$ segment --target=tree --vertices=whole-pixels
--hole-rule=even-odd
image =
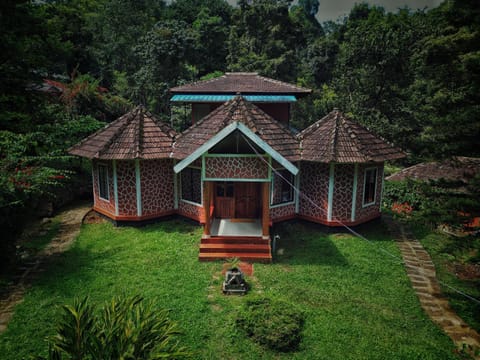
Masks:
[[[157,113],[164,114],[168,114],[168,102],[167,95],[168,89],[183,79],[193,79],[188,75],[192,70],[187,61],[192,56],[194,36],[191,29],[183,22],[174,20],[157,22],[152,30],[138,40],[138,45],[135,46],[134,51],[139,68],[133,75],[131,83],[134,83],[132,97],[136,102],[147,104]]]
[[[295,65],[297,60],[296,55],[297,39],[300,29],[296,29],[289,15],[289,9],[290,1],[260,0],[249,3],[244,1],[239,3],[239,8],[236,9],[232,18],[232,24],[228,41],[228,54],[227,59],[229,69],[233,71],[257,71],[266,76],[288,81],[294,81],[296,77]]]
[[[410,65],[410,58],[417,42],[422,36],[422,28],[414,21],[415,19],[407,9],[402,9],[396,14],[385,14],[383,8],[369,6],[362,4],[354,7],[345,25],[346,29],[344,33],[333,75],[332,85],[338,97],[338,104],[344,111],[352,113],[361,123],[380,135],[406,149],[411,149],[421,128],[408,105],[409,95],[409,86],[414,82],[413,69]]]
[[[412,106],[415,110],[415,116],[423,126],[421,134],[422,147],[421,152],[423,156],[439,158],[449,157],[453,155],[480,156],[480,106],[480,11],[476,3],[472,1],[446,1],[437,9],[429,13],[428,19],[430,23],[430,34],[424,37],[419,43],[418,50],[413,57],[416,79],[411,88],[412,96]]]

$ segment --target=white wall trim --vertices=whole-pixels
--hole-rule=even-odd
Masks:
[[[358,177],[358,164],[354,164],[354,174],[353,185],[352,198],[351,217],[351,221],[354,222],[356,217],[356,205],[357,197]]]
[[[112,161],[113,173],[113,177],[114,195],[115,211],[115,215],[118,216],[119,214],[119,210],[118,193],[118,189],[117,170],[117,165],[116,160],[114,160]]]
[[[327,221],[332,221],[333,207],[334,184],[334,182],[335,164],[334,163],[330,163],[329,174],[329,181],[328,200],[327,217]]]
[[[139,159],[135,159],[135,165],[136,185],[136,189],[137,209],[137,216],[142,216],[142,201],[141,186],[140,161]]]

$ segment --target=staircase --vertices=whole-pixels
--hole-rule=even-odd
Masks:
[[[201,240],[199,258],[200,261],[206,261],[223,260],[231,258],[237,258],[243,261],[269,263],[272,261],[270,242],[269,239],[263,239],[262,237],[248,236],[216,236],[214,237],[206,238]]]

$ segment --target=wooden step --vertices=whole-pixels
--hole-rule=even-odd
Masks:
[[[213,237],[202,239],[201,242],[203,244],[215,244],[219,243],[230,244],[261,244],[268,245],[270,241],[269,239],[264,239],[260,237],[236,236],[235,237],[229,236],[216,236],[218,237]]]
[[[214,253],[223,252],[228,252],[235,253],[233,252],[246,253],[265,253],[270,254],[270,246],[263,244],[236,244],[214,243],[205,244],[201,243],[200,246],[200,253],[205,253],[210,252]]]
[[[270,253],[267,254],[251,253],[223,252],[217,252],[213,253],[199,253],[199,261],[207,261],[224,260],[233,258],[237,258],[243,261],[255,262],[270,263],[272,260]]]

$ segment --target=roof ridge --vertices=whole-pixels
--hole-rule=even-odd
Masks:
[[[175,136],[174,143],[178,141],[178,140],[182,138],[193,130],[195,129],[217,113],[223,108],[225,107],[227,103],[231,102],[236,98],[233,98],[224,103],[199,120],[189,127]]]
[[[268,78],[264,76],[260,75],[257,74],[257,77],[265,81],[281,85],[290,87],[303,92],[311,93],[312,91],[309,89],[304,88],[296,85],[285,82],[280,80]]]
[[[143,148],[142,139],[143,126],[145,113],[143,112],[141,108],[140,107],[137,113],[138,118],[138,122],[134,123],[135,127],[134,137],[135,147],[135,154],[134,158],[139,158],[141,157]]]
[[[342,113],[344,126],[343,127],[352,141],[352,146],[355,146],[357,152],[362,153],[366,153],[368,158],[366,159],[371,160],[370,151],[367,147],[366,148],[357,135],[352,127],[354,126],[358,126],[359,124],[352,122],[346,115]]]
[[[170,90],[174,90],[176,88],[187,86],[192,86],[200,84],[204,84],[212,82],[222,77],[226,77],[226,74],[228,73],[224,73],[223,75],[209,79],[203,80],[199,80],[189,83],[181,85],[176,86],[170,89]]]
[[[105,142],[103,146],[96,152],[95,157],[99,157],[102,152],[106,149],[122,134],[124,130],[133,120],[135,118],[134,114],[137,110],[138,112],[139,105],[132,110],[117,120],[118,121],[124,117],[126,117],[126,120],[124,124],[118,127],[117,131],[114,132],[114,133],[109,140]]]

